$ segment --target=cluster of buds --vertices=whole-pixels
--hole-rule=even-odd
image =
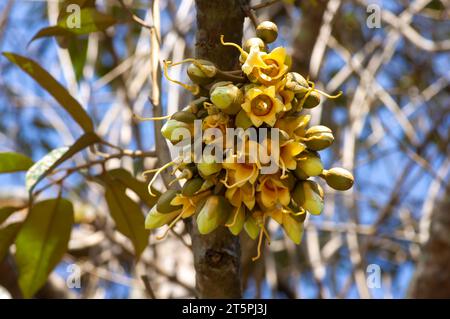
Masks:
[[[290,71],[291,58],[281,46],[269,51],[268,44],[276,41],[278,30],[274,23],[266,21],[257,26],[256,37],[248,39],[242,47],[220,38],[222,45],[234,47],[239,50],[241,69],[233,71],[222,71],[210,61],[198,59],[188,59],[178,63],[166,61],[164,70],[167,78],[192,92],[198,98],[182,110],[172,115],[151,120],[169,119],[162,128],[162,135],[174,145],[192,146],[196,139],[181,134],[180,129],[195,135],[195,121],[201,121],[200,131],[204,132],[211,128],[225,136],[229,128],[247,130],[252,128],[260,134],[258,129],[276,129],[278,144],[271,143],[272,136],[254,141],[249,141],[237,151],[216,134],[205,134],[201,136],[200,147],[203,151],[210,145],[219,145],[224,154],[223,161],[217,159],[217,154],[202,155],[199,161],[192,161],[193,152],[150,172],[155,173],[149,185],[150,192],[158,174],[169,167],[173,167],[174,181],[183,181],[181,188],[168,189],[159,199],[146,218],[146,227],[152,229],[168,225],[167,232],[178,220],[194,216],[200,234],[208,234],[220,226],[228,227],[232,234],[237,235],[243,230],[253,239],[258,239],[258,251],[254,259],[259,258],[264,237],[270,242],[270,237],[265,225],[270,217],[281,225],[288,237],[297,244],[301,242],[304,222],[308,214],[319,215],[323,208],[323,188],[315,181],[319,176],[331,187],[337,190],[346,190],[352,187],[354,181],[351,173],[342,168],[324,169],[318,152],[330,146],[334,140],[333,132],[326,126],[318,125],[309,127],[310,115],[301,113],[303,109],[310,109],[320,105],[321,97],[336,98],[317,89],[313,83],[298,73]],[[168,77],[168,67],[189,62],[187,73],[193,84],[185,84]],[[277,154],[275,169],[268,174],[263,172],[266,167],[260,156],[262,149],[269,155]]]

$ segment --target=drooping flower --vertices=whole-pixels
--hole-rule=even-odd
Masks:
[[[225,161],[222,165],[226,170],[226,175],[223,181],[224,185],[228,188],[239,187],[243,185],[247,182],[251,184],[255,183],[258,177],[259,173],[259,168],[257,163],[251,163],[247,162],[239,163],[236,155],[232,156],[232,162]],[[229,174],[231,170],[234,174]],[[230,182],[232,178],[234,182]]]
[[[243,203],[248,209],[252,210],[255,205],[255,189],[253,184],[249,182],[246,182],[241,185],[237,184],[236,176],[236,171],[231,170],[227,172],[228,176],[227,181],[230,185],[231,184],[236,186],[228,188],[225,193],[225,196],[234,207],[240,207]]]
[[[297,164],[296,156],[298,155],[306,149],[306,145],[303,144],[294,140],[290,140],[280,146],[280,167],[282,167],[282,169],[286,169],[293,170],[296,168]]]
[[[310,120],[311,115],[307,114],[308,115],[294,116],[288,116],[281,118],[277,120],[274,127],[278,128],[284,131],[288,134],[290,138],[295,139],[293,140],[298,141],[305,136],[306,128]]]
[[[184,219],[194,215],[194,214],[199,202],[203,199],[207,197],[210,193],[211,192],[207,191],[194,196],[185,196],[181,194],[178,194],[172,199],[171,204],[175,206],[179,206],[180,205],[182,206],[181,211],[181,217]]]
[[[283,182],[279,173],[277,174],[265,175],[261,175],[257,187],[257,199],[263,207],[270,209],[271,208],[278,204],[286,206],[290,203],[290,198],[289,188]]]
[[[283,111],[284,107],[283,103],[276,97],[276,93],[275,86],[271,86],[267,87],[263,86],[256,86],[247,90],[245,96],[245,102],[241,105],[247,115],[255,126],[258,127],[265,123],[273,127],[276,121],[276,117],[277,113]]]
[[[282,47],[278,47],[274,49],[269,53],[261,51],[260,47],[256,45],[250,47],[250,52],[248,53],[243,50],[239,45],[229,42],[224,42],[222,35],[221,39],[222,45],[228,45],[236,47],[241,52],[242,70],[252,82],[263,84],[267,86],[272,85],[281,80],[284,75],[288,72],[291,64],[290,57],[286,54],[286,50]]]
[[[229,116],[224,113],[220,112],[218,113],[209,115],[204,118],[202,124],[202,128],[203,132],[210,128],[216,128],[220,130],[222,134],[222,136],[221,141],[216,141],[219,142],[223,143],[225,142],[223,138],[224,135],[225,137],[226,129],[229,125],[230,121]],[[203,141],[207,144],[209,144],[219,138],[215,136],[214,139],[210,136],[203,135]]]

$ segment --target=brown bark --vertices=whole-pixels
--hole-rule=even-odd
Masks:
[[[423,248],[421,256],[417,266],[415,274],[410,287],[409,294],[409,298],[450,298],[450,195],[450,187],[447,191],[446,196],[442,204],[438,205],[432,214],[431,221],[429,239]]]
[[[199,298],[241,298],[240,249],[239,238],[231,234],[225,227],[221,227],[209,235],[202,235],[198,233],[197,226],[193,225],[191,229],[192,244],[196,274],[196,284]],[[222,46],[220,42],[220,35],[224,35],[226,41],[241,43],[243,24],[245,16],[241,8],[243,1],[235,0],[196,0],[197,16],[196,51],[196,57],[206,59],[216,64],[220,69],[227,70],[233,69],[238,67],[239,52],[234,48]]]

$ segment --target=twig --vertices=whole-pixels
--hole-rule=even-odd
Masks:
[[[270,0],[258,4],[251,7],[252,10],[256,10],[264,8],[275,4],[281,0]]]
[[[243,3],[241,6],[243,11],[248,18],[250,18],[250,19],[252,23],[255,28],[257,27],[259,23],[257,17],[256,17],[254,9],[250,7],[247,3]]]
[[[144,284],[145,288],[149,295],[151,299],[157,299],[153,290],[151,286],[150,281],[147,275],[141,275],[141,278]]]
[[[147,24],[146,23],[146,22],[132,12],[131,9],[128,8],[123,1],[124,0],[118,0],[121,5],[129,14],[132,19],[136,22],[143,27],[148,29],[151,30],[155,27]]]

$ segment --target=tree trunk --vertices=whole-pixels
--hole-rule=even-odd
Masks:
[[[450,298],[450,205],[450,187],[445,194],[443,202],[436,207],[432,214],[430,229],[429,240],[423,248],[421,256],[417,266],[416,271],[409,290],[409,298]]]
[[[199,298],[241,298],[240,249],[239,238],[231,234],[225,227],[221,227],[209,235],[202,235],[198,233],[197,225],[191,226],[191,234],[196,274],[196,284]],[[222,46],[220,42],[220,35],[224,35],[226,41],[241,43],[243,24],[245,16],[240,4],[244,1],[234,0],[196,0],[197,16],[196,51],[196,57],[208,60],[216,64],[220,69],[229,70],[237,68],[239,53],[235,48]]]

